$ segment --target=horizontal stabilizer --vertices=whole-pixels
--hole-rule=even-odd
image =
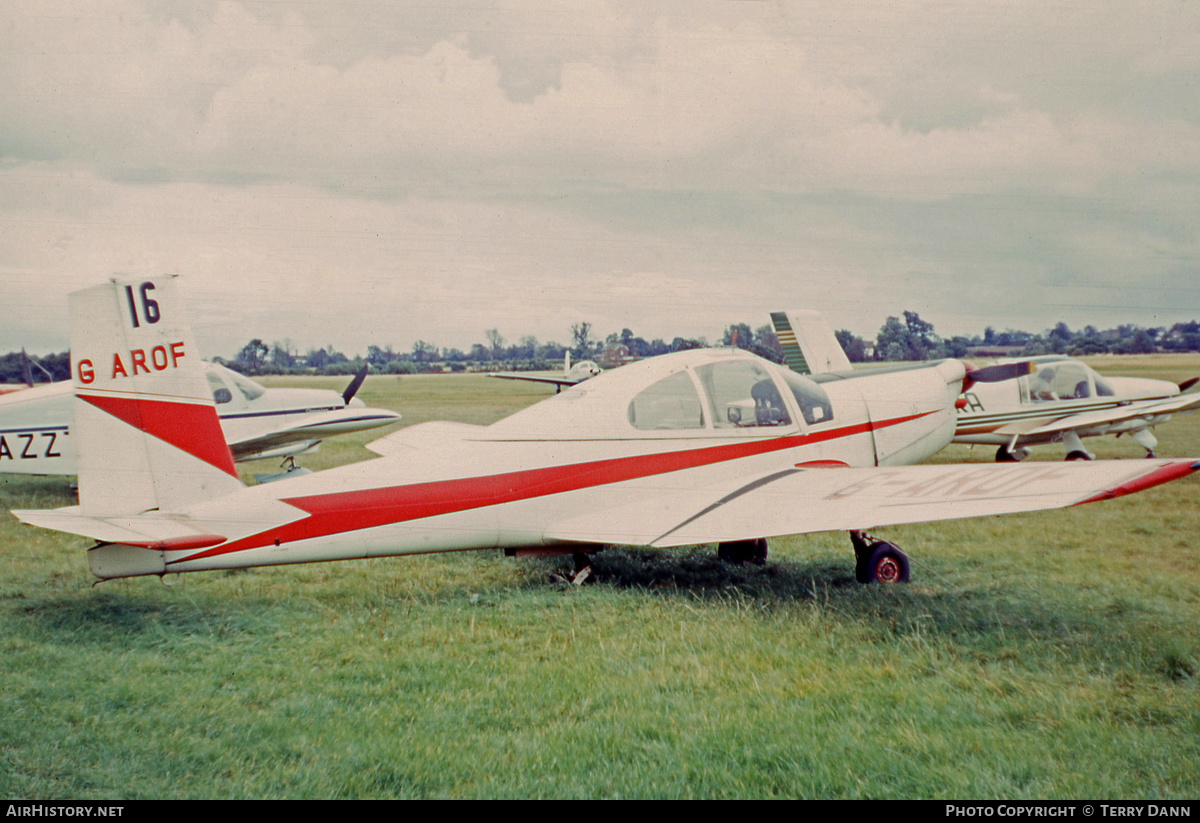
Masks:
[[[146,548],[163,549],[191,549],[208,547],[226,541],[224,536],[212,534],[198,524],[191,524],[178,517],[168,518],[147,514],[125,517],[98,517],[82,514],[79,506],[47,510],[17,510],[12,512],[22,523],[82,536],[108,543],[118,543]]]

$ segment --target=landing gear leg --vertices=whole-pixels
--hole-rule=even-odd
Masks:
[[[1062,441],[1064,446],[1067,450],[1066,461],[1084,460],[1093,460],[1095,456],[1084,449],[1080,438],[1076,432],[1072,431],[1068,431],[1062,435]]]
[[[569,578],[570,583],[577,586],[581,586],[592,574],[594,570],[591,560],[590,554],[583,552],[576,552],[573,556],[575,567],[575,572]]]
[[[1146,450],[1146,458],[1152,458],[1156,457],[1154,449],[1157,444],[1157,438],[1147,429],[1140,429],[1130,434],[1133,441]]]
[[[736,565],[751,564],[761,566],[765,565],[767,556],[767,542],[764,538],[754,540],[721,543],[718,546],[718,559]]]
[[[851,531],[850,534],[856,557],[856,579],[861,583],[878,583],[891,584],[908,582],[910,574],[908,557],[894,544],[869,536],[859,531]]]

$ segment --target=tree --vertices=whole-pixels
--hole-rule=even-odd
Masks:
[[[1138,329],[1128,338],[1121,341],[1117,347],[1117,352],[1124,354],[1134,354],[1153,353],[1156,349],[1154,341],[1146,329]]]
[[[866,343],[860,336],[854,335],[850,330],[835,330],[835,336],[850,362],[864,362],[867,360]]]
[[[270,364],[280,369],[286,369],[294,366],[294,359],[288,350],[287,346],[279,342],[275,342],[272,346],[270,356]]]
[[[505,339],[495,327],[486,331],[485,335],[489,345],[491,353],[491,359],[494,360],[500,359],[501,350],[505,344]]]
[[[239,370],[251,374],[256,374],[261,371],[270,350],[266,344],[258,337],[249,342],[241,349],[234,362],[235,367]]]
[[[591,351],[592,343],[590,339],[590,335],[592,326],[589,322],[584,321],[572,325],[571,330],[573,338],[575,344],[574,349],[575,356],[586,357]]]
[[[876,346],[876,358],[891,360],[895,359],[916,361],[942,357],[946,348],[940,338],[935,334],[933,325],[921,319],[916,312],[904,311],[904,322],[893,316],[888,318],[877,337]]]
[[[1052,352],[1060,354],[1065,352],[1074,336],[1065,323],[1060,321],[1054,328],[1047,332],[1046,337],[1047,342]]]
[[[422,363],[429,363],[437,360],[439,356],[439,348],[434,344],[421,340],[414,342],[412,357],[414,361]]]
[[[880,330],[876,339],[876,347],[877,359],[888,360],[905,360],[908,347],[908,335],[906,327],[901,323],[898,317],[889,316]]]
[[[385,349],[381,349],[377,346],[369,344],[366,359],[369,364],[378,370],[384,370],[389,363],[397,358],[390,344]]]
[[[305,358],[305,363],[308,368],[320,370],[330,362],[328,353],[323,349],[310,349]]]

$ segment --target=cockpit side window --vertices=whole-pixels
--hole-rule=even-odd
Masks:
[[[703,409],[694,384],[687,372],[678,372],[653,384],[634,397],[629,406],[627,414],[630,423],[639,430],[681,430],[705,428]]]
[[[755,362],[738,360],[714,363],[700,367],[695,371],[708,398],[714,426],[720,428],[772,427],[790,425],[792,421],[785,404],[768,372]]]
[[[820,386],[811,380],[793,372],[784,371],[784,379],[795,398],[807,423],[811,425],[821,424],[833,420],[833,408],[828,396]]]
[[[218,405],[225,404],[232,401],[232,394],[219,375],[209,372],[206,376],[214,401]]]

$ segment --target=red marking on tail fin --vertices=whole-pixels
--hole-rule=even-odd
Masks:
[[[139,398],[127,398],[80,394],[80,398],[128,424],[177,448],[235,477],[237,473],[215,410],[210,406],[200,404]]]

